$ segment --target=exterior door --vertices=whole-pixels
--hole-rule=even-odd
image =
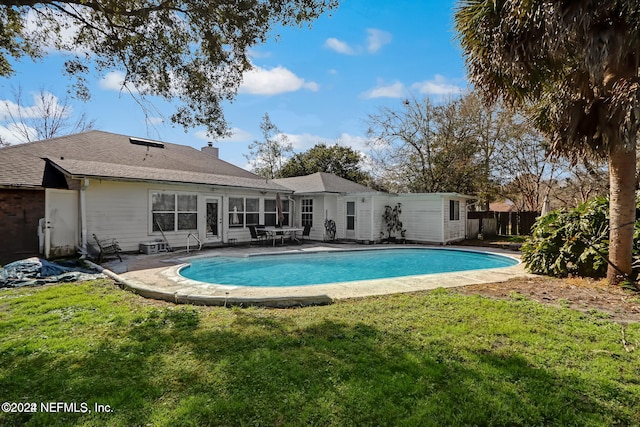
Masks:
[[[205,203],[205,240],[208,242],[220,242],[222,235],[222,218],[220,210],[221,206],[220,198],[206,198]]]
[[[71,190],[46,189],[45,194],[45,219],[44,242],[44,252],[45,258],[52,258],[71,255],[75,254],[78,243],[79,230],[78,205],[78,192]]]
[[[356,205],[355,201],[346,201],[346,218],[345,239],[355,239],[356,217]]]

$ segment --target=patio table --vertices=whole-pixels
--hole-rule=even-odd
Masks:
[[[284,235],[289,235],[290,239],[294,240],[298,243],[300,243],[299,239],[296,237],[296,233],[300,232],[301,234],[305,229],[302,227],[275,227],[272,226],[268,227],[260,228],[268,234],[269,238],[273,239],[273,246],[275,246],[276,236],[278,233],[282,233]]]

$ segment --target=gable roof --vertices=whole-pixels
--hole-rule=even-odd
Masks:
[[[323,193],[352,193],[377,192],[377,191],[365,186],[330,173],[318,172],[310,175],[288,178],[274,179],[273,181],[280,185],[293,190],[294,194]]]
[[[35,188],[42,188],[47,158],[61,170],[71,175],[136,180],[199,183],[279,190],[283,188],[241,168],[219,159],[217,157],[187,146],[131,137],[97,130],[40,141],[14,145],[0,148],[0,186]]]

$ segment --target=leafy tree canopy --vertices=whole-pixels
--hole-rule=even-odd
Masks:
[[[365,185],[369,183],[371,179],[370,175],[362,170],[361,158],[361,154],[349,147],[343,146],[337,144],[329,146],[323,143],[319,143],[309,150],[305,152],[296,154],[286,163],[280,171],[279,176],[284,178],[289,177],[302,176],[319,172],[324,172],[331,173],[346,179]]]
[[[640,118],[640,84],[637,77],[640,67],[640,5],[639,1],[611,0],[566,1],[532,0],[462,0],[456,15],[456,26],[465,55],[470,80],[490,99],[501,98],[512,104],[528,107],[539,128],[551,138],[551,151],[577,158],[584,155],[606,156],[615,144],[635,145]]]
[[[117,70],[124,73],[124,89],[142,99],[151,94],[169,100],[178,99],[181,103],[171,118],[173,122],[186,127],[205,125],[211,134],[220,135],[228,131],[220,103],[234,98],[244,72],[252,68],[247,53],[248,48],[265,41],[270,31],[279,25],[297,25],[314,20],[323,12],[337,6],[337,0],[119,0],[53,1],[9,0],[0,4],[0,76],[12,75],[11,60],[26,56],[40,58],[50,49],[66,52],[65,73],[75,79],[75,94],[84,99],[89,98],[86,77],[93,67],[98,72]]]
[[[640,2],[627,0],[594,0],[572,1],[538,0],[462,0],[455,17],[456,25],[471,80],[489,99],[501,98],[514,105],[528,107],[537,127],[549,137],[551,152],[568,156],[574,161],[593,155],[609,159],[610,189],[610,257],[617,268],[608,267],[608,279],[613,284],[618,283],[632,271],[633,227],[635,221],[636,145],[640,124]]]

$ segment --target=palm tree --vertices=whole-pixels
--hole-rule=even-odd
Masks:
[[[615,285],[631,272],[632,252],[635,209],[636,140],[640,115],[640,1],[604,0],[462,0],[456,12],[455,23],[472,83],[491,101],[501,98],[510,105],[525,108],[536,125],[549,139],[549,151],[555,155],[565,155],[574,161],[586,157],[608,158],[610,174],[610,246],[608,280]]]

